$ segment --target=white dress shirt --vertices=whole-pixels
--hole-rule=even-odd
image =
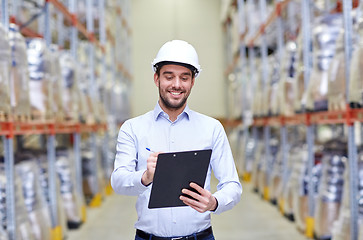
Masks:
[[[218,180],[217,191],[212,195],[218,200],[218,206],[214,213],[218,214],[230,209],[239,202],[242,191],[229,143],[222,125],[215,119],[191,110],[187,106],[174,122],[170,121],[168,116],[157,104],[154,110],[125,122],[120,129],[117,141],[114,170],[111,176],[111,184],[115,192],[119,194],[138,196],[136,207],[138,217],[135,228],[154,235],[164,237],[183,236],[204,230],[211,225],[210,211],[200,213],[188,206],[171,208],[149,209],[148,204],[152,185],[144,186],[141,182],[141,178],[147,167],[147,159],[150,154],[146,147],[156,152],[169,152],[212,149],[211,160],[204,188],[210,190],[211,170]],[[122,211],[122,205],[119,210]]]

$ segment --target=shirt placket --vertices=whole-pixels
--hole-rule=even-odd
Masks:
[[[175,126],[176,122],[172,122],[171,124],[170,122],[169,133],[169,151],[175,151],[176,138],[175,133]],[[175,224],[176,224],[176,216],[175,212],[173,208],[170,209],[170,210],[172,222]]]

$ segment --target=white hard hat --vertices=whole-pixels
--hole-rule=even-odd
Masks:
[[[199,64],[198,57],[197,53],[193,46],[187,42],[182,40],[173,40],[165,43],[160,49],[156,57],[152,63],[152,68],[155,73],[158,67],[158,64],[171,64],[173,63],[180,64],[189,68],[195,73],[195,77],[197,77],[201,71],[201,68]]]

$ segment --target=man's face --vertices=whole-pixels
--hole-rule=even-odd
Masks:
[[[192,78],[192,74],[191,70],[185,67],[177,65],[163,65],[160,70],[160,76],[154,73],[154,80],[156,85],[159,88],[160,104],[164,107],[170,110],[177,110],[185,107],[187,99],[189,95],[194,84],[194,78]]]

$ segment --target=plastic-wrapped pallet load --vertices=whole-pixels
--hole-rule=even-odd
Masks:
[[[34,119],[44,120],[45,119],[51,119],[53,116],[53,112],[51,111],[51,107],[53,104],[52,98],[53,94],[51,86],[50,78],[51,70],[51,61],[49,51],[47,48],[46,43],[44,39],[36,38],[30,38],[26,40],[27,46],[28,66],[30,79],[29,83],[31,110],[31,114]]]
[[[295,113],[301,113],[303,109],[303,103],[302,98],[303,100],[305,86],[304,79],[304,73],[305,69],[303,59],[303,42],[302,35],[304,34],[300,34],[297,39],[297,49],[296,70],[296,74],[294,78],[293,85],[294,98],[293,102],[294,110]]]
[[[303,104],[308,111],[323,111],[328,110],[328,101],[327,97],[328,87],[328,76],[330,63],[335,54],[336,44],[337,39],[342,29],[342,24],[343,18],[341,14],[328,14],[317,18],[317,20],[313,29],[313,53],[314,57],[313,64],[314,66],[312,70],[308,86],[304,94],[303,100]]]
[[[351,107],[356,108],[361,108],[363,105],[363,83],[361,79],[363,68],[363,18],[360,18],[356,26],[358,32],[356,44],[353,53],[352,51],[352,56],[350,70],[349,95],[348,98]]]
[[[79,86],[79,90],[80,92],[79,97],[80,105],[79,103],[80,109],[80,117],[81,121],[88,124],[92,124],[95,123],[95,109],[96,107],[94,103],[94,99],[92,99],[91,94],[91,89],[89,86],[89,81],[90,73],[85,66],[78,65],[77,68],[77,75]]]
[[[336,52],[334,57],[330,65],[328,73],[328,91],[327,95],[328,101],[328,110],[331,111],[346,110],[346,96],[345,66],[344,42],[344,35],[342,31],[337,41]]]
[[[78,112],[79,114],[79,97],[77,77],[76,70],[76,65],[77,65],[75,61],[72,57],[68,51],[62,51],[60,55],[60,60],[61,70],[63,82],[62,86],[63,88],[63,103],[65,118],[67,120],[71,120],[78,121],[79,119]]]
[[[49,187],[48,183],[49,179],[48,172],[48,164],[47,153],[42,151],[37,151],[36,155],[38,164],[38,171],[40,183],[43,193],[44,196],[48,205],[50,205],[49,194]],[[67,236],[67,219],[66,219],[64,207],[63,200],[60,195],[60,182],[58,178],[56,178],[56,187],[57,209],[57,214],[58,218],[57,221],[62,230],[62,236],[65,237]]]
[[[60,55],[60,51],[58,46],[54,44],[53,43],[50,47],[50,78],[51,90],[53,94],[53,100],[53,104],[50,106],[51,110],[54,114],[54,118],[56,121],[60,121],[64,120],[64,114],[63,109],[64,111],[63,102],[63,90],[62,85],[63,81],[61,72],[60,59],[59,61]]]
[[[307,161],[308,155],[307,146],[303,145],[294,157],[292,155],[290,160],[294,162],[291,175],[292,201],[293,205],[293,214],[296,225],[298,230],[305,233],[306,227],[306,219],[309,215],[308,202],[308,193],[309,195],[308,183],[313,180],[314,188],[314,198],[316,198],[317,192],[317,188],[321,173],[321,166],[320,162],[321,158],[321,153],[318,146],[314,146],[316,147],[314,157],[315,155],[315,159],[314,166],[312,170],[313,175],[313,179],[309,179],[307,171]]]
[[[21,181],[22,187],[22,191],[26,208],[27,209],[32,231],[36,240],[47,240],[51,239],[51,235],[50,214],[49,209],[43,194],[40,186],[40,182],[36,163],[34,157],[30,155],[18,154],[16,156],[16,161],[18,162],[15,166],[16,172],[19,177]]]
[[[281,111],[281,115],[290,116],[294,114],[294,106],[293,104],[295,95],[293,81],[294,83],[294,78],[296,74],[296,49],[297,49],[295,41],[289,41],[286,45],[284,58],[282,64],[281,74],[281,78],[279,84],[279,103]]]
[[[262,138],[262,132],[260,128],[258,130],[258,135],[256,143],[256,148],[255,153],[253,157],[252,164],[252,185],[255,192],[259,192],[259,188],[260,184],[259,177],[261,173],[262,157],[264,154],[265,149],[264,146]]]
[[[278,61],[277,60],[277,55],[273,55],[270,59],[270,71],[271,73],[269,81],[268,101],[267,103],[269,107],[268,108],[268,113],[273,116],[278,115],[280,112],[280,108],[278,100],[278,90],[281,72],[280,71],[280,65]]]
[[[29,86],[29,78],[27,57],[26,44],[24,37],[20,34],[19,29],[15,24],[10,24],[9,37],[10,44],[11,48],[12,62],[10,76],[10,97],[11,101],[12,113],[14,117],[21,120],[25,120],[30,118],[30,109]]]
[[[102,193],[105,188],[105,182],[103,176],[103,172],[101,168],[100,155],[100,150],[99,152],[100,147],[98,141],[94,144],[96,144],[96,149],[91,149],[90,143],[86,143],[82,148],[81,152],[82,162],[83,189],[85,197],[87,202],[91,202],[93,198],[97,195]],[[98,190],[97,188],[98,185]]]
[[[347,148],[346,150],[347,143],[338,139],[334,139],[324,144],[322,163],[322,175],[319,184],[318,194],[315,211],[314,232],[316,239],[331,239],[333,226],[333,222],[337,220],[342,199],[344,179],[345,164],[347,160]]]
[[[305,137],[302,137],[303,133],[299,127],[295,126],[290,133],[289,131],[288,139],[289,139],[291,143],[286,151],[287,151],[287,159],[286,180],[282,179],[281,190],[280,195],[278,198],[280,209],[282,213],[285,217],[291,221],[294,221],[293,196],[295,188],[295,182],[291,179],[293,179],[292,175],[293,167],[298,162],[293,159],[298,159],[302,157],[303,151],[300,151],[304,145],[305,141]]]
[[[60,181],[60,188],[61,196],[63,200],[63,204],[66,215],[68,227],[70,229],[78,228],[82,224],[81,213],[82,200],[78,193],[76,192],[75,188],[76,182],[74,169],[71,165],[71,155],[69,150],[63,148],[59,148],[56,152],[57,159],[56,164],[57,173],[59,177]]]
[[[32,230],[31,225],[25,205],[23,196],[22,191],[22,184],[18,176],[16,174],[14,177],[14,200],[15,200],[14,204],[16,211],[15,221],[17,226],[15,230],[16,232],[17,239],[24,240],[36,240],[36,239]],[[7,201],[6,188],[7,179],[5,173],[3,164],[0,167],[0,223],[2,227],[6,232],[7,226],[7,222],[6,201]],[[4,158],[1,158],[2,163],[3,162]],[[3,235],[0,230],[1,237]]]
[[[339,218],[333,223],[332,230],[332,240],[351,240],[350,233],[350,221],[351,223],[350,214],[350,197],[349,192],[349,171],[345,171],[344,176],[344,182],[348,184],[344,184],[342,204],[340,208],[339,214]],[[363,240],[363,148],[361,147],[358,154],[358,194],[357,198],[358,204],[358,240]],[[348,168],[349,162],[349,158],[346,165],[346,169],[350,169]]]
[[[4,121],[8,119],[10,115],[10,88],[9,83],[10,85],[9,77],[10,71],[11,57],[11,53],[9,41],[7,32],[1,24],[0,25],[0,121]]]

